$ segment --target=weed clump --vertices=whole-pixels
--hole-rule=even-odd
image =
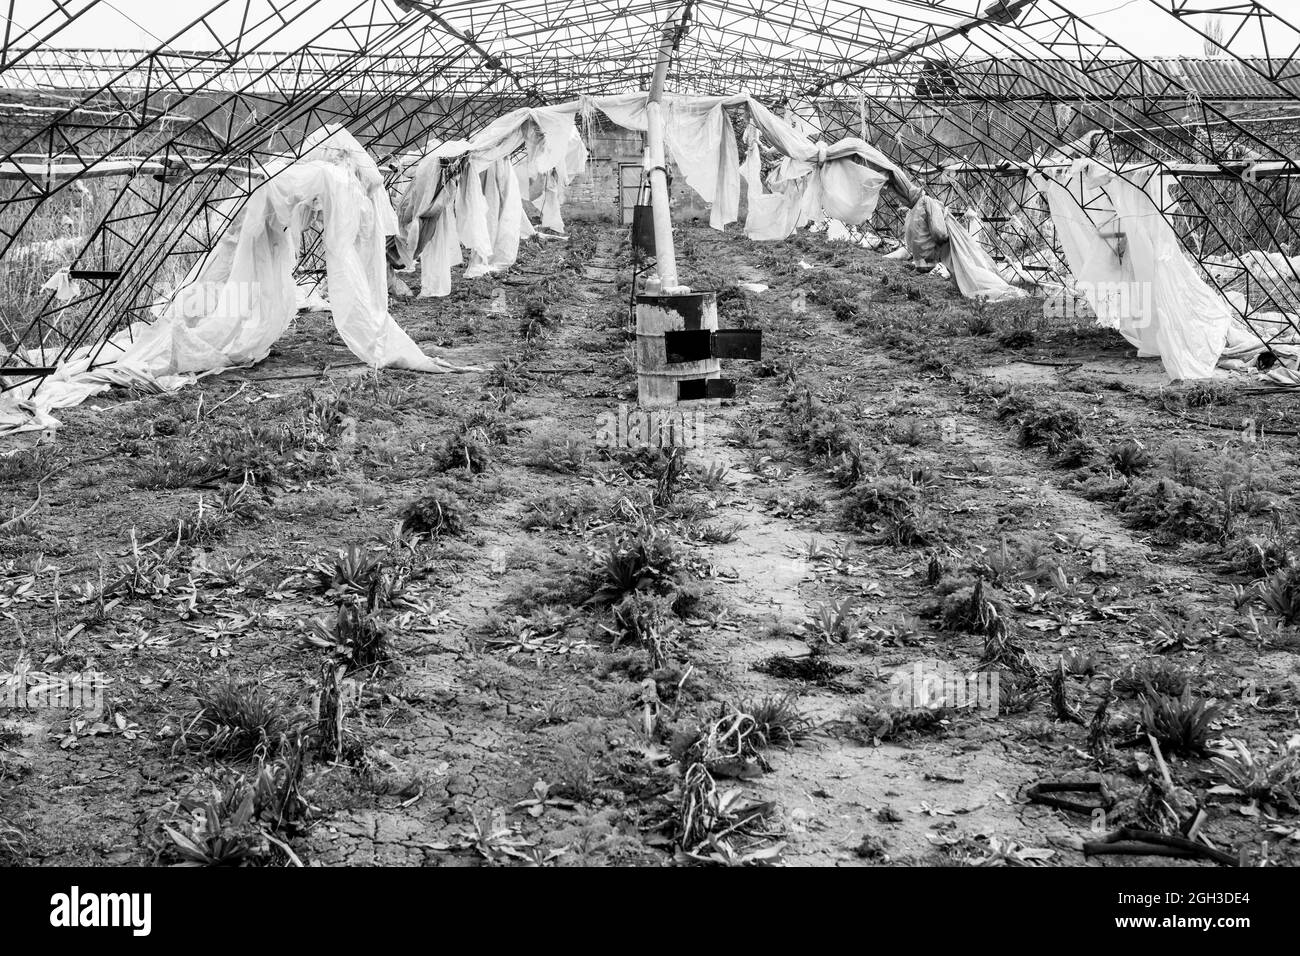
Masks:
[[[311,808],[300,789],[306,765],[303,746],[299,743],[273,761],[262,761],[252,775],[227,776],[213,784],[206,794],[194,794],[171,802],[156,816],[165,840],[159,853],[176,860],[176,866],[188,867],[245,866],[266,865],[293,855],[284,839],[299,828]]]
[[[1152,460],[1150,455],[1141,445],[1134,441],[1128,440],[1116,445],[1109,451],[1107,456],[1109,464],[1117,473],[1127,477],[1133,477],[1139,475],[1150,467]]]
[[[895,476],[882,476],[861,481],[849,491],[846,518],[852,526],[859,529],[883,528],[888,538],[896,544],[903,545],[927,544],[936,534],[925,514],[920,488],[908,479]]]
[[[462,535],[468,526],[468,513],[458,497],[449,489],[437,489],[431,493],[409,502],[402,510],[399,517],[403,531],[435,537],[443,535]]]
[[[997,341],[1003,347],[1009,349],[1017,349],[1029,347],[1034,344],[1036,338],[1033,329],[1020,323],[1009,326],[997,334]]]
[[[985,588],[983,579],[976,579],[973,585],[959,588],[946,595],[943,600],[940,611],[941,626],[946,630],[958,631],[981,634],[985,633],[1000,616],[997,606],[985,596]]]
[[[855,736],[865,737],[867,742],[874,744],[936,734],[943,734],[956,714],[955,708],[947,707],[928,708],[924,707],[908,708],[871,704],[857,705],[851,713],[855,726],[851,732]]]
[[[1149,734],[1171,752],[1187,756],[1204,754],[1212,725],[1224,713],[1221,706],[1207,699],[1193,696],[1190,687],[1185,688],[1182,694],[1178,697],[1163,694],[1148,686],[1140,696],[1139,725],[1143,732]]]
[[[1300,569],[1289,567],[1278,571],[1265,580],[1258,583],[1257,588],[1261,599],[1268,608],[1281,619],[1284,624],[1292,625],[1300,622]]]
[[[1218,501],[1212,496],[1198,488],[1180,483],[1171,478],[1132,481],[1120,498],[1119,507],[1135,528],[1154,530],[1158,540],[1172,542],[1184,539],[1207,540],[1217,536],[1222,526],[1223,514]]]
[[[1230,569],[1257,578],[1267,577],[1291,566],[1294,560],[1292,548],[1275,534],[1263,537],[1246,534],[1236,534],[1224,547],[1224,563]]]
[[[855,597],[849,596],[839,601],[824,602],[818,605],[805,625],[805,629],[816,645],[844,643],[852,639],[859,629],[859,624],[856,612],[858,602]]]
[[[284,739],[300,721],[300,717],[280,698],[259,684],[227,681],[202,690],[197,696],[198,708],[186,730],[186,741],[192,734],[199,749],[209,756],[239,759],[273,755]]]
[[[752,718],[755,724],[756,746],[763,748],[774,746],[794,746],[808,736],[812,728],[812,722],[798,710],[796,698],[793,693],[740,703],[739,710]]]
[[[833,663],[821,655],[810,654],[802,657],[790,657],[778,655],[763,659],[753,666],[756,671],[787,680],[795,680],[823,686],[835,684],[835,679],[849,670],[847,666]]]
[[[1048,407],[1028,409],[1021,418],[1019,425],[1019,441],[1022,447],[1045,446],[1049,454],[1056,455],[1070,442],[1083,439],[1085,430],[1082,419],[1076,411],[1065,407]]]
[[[589,575],[594,592],[587,603],[615,603],[628,594],[643,589],[665,593],[671,589],[682,563],[678,548],[665,532],[647,518],[614,533],[605,546],[592,552],[592,564]]]
[[[30,843],[28,835],[16,822],[10,822],[0,817],[0,866],[16,866],[27,856]]]
[[[1121,698],[1135,698],[1148,688],[1157,693],[1172,697],[1179,697],[1188,689],[1190,681],[1188,671],[1172,661],[1161,657],[1133,663],[1120,670],[1115,676],[1111,686],[1114,693]]]
[[[580,489],[573,493],[553,494],[531,501],[522,520],[523,527],[530,530],[537,529],[557,530],[566,529],[582,532],[593,516],[599,510],[601,502],[588,489]]]
[[[368,611],[350,603],[340,603],[333,619],[316,619],[311,622],[303,643],[308,647],[325,650],[330,658],[349,673],[359,670],[383,667],[393,661],[395,653],[391,645],[389,627],[372,611]]]
[[[461,469],[470,474],[480,474],[488,469],[491,459],[490,442],[487,435],[482,429],[470,428],[461,431],[447,438],[441,448],[434,454],[434,466],[443,472]]]
[[[520,335],[527,341],[533,341],[544,337],[560,325],[560,317],[547,308],[546,304],[541,298],[531,297],[524,303],[524,312],[520,326]]]
[[[1300,749],[1290,745],[1279,757],[1267,762],[1257,758],[1242,740],[1231,739],[1233,750],[1226,750],[1211,758],[1211,762],[1219,772],[1222,783],[1212,789],[1211,793],[1230,795],[1271,806],[1284,807],[1293,813],[1300,812],[1300,802],[1297,797],[1300,786]]]

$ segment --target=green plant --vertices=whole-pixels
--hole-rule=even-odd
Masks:
[[[666,452],[663,462],[663,468],[656,480],[656,485],[652,500],[655,507],[664,508],[671,504],[676,493],[677,487],[686,473],[685,454],[682,448],[674,446]]]
[[[612,773],[607,733],[603,722],[596,718],[585,718],[562,728],[550,750],[551,763],[549,794],[586,802],[600,795],[600,783]]]
[[[55,467],[55,456],[53,446],[41,445],[29,450],[22,449],[0,456],[0,484],[15,484],[39,479]]]
[[[542,528],[551,530],[570,529],[580,533],[584,531],[591,517],[600,508],[600,502],[589,492],[579,489],[571,493],[552,494],[530,502],[522,522],[524,527],[530,529]]]
[[[648,519],[642,518],[632,527],[623,529],[612,535],[607,546],[592,551],[593,562],[590,575],[595,590],[587,603],[612,603],[630,592],[643,589],[663,591],[670,587],[681,562],[677,547],[663,530]]]
[[[760,749],[772,746],[793,746],[808,736],[812,728],[812,722],[798,710],[796,695],[787,694],[743,702],[738,709],[753,718],[755,725],[755,746]]]
[[[368,613],[351,603],[339,603],[333,619],[312,619],[304,638],[304,646],[325,650],[333,659],[346,666],[349,671],[383,666],[394,660],[394,652],[390,644],[390,628],[373,613]]]
[[[206,755],[239,759],[272,755],[303,720],[286,702],[260,684],[228,680],[200,690],[197,695],[198,709],[189,722],[182,740],[189,744],[192,737],[198,748]]]
[[[920,619],[901,611],[895,620],[884,624],[874,624],[869,627],[868,634],[871,639],[887,646],[913,646],[921,643],[923,635]]]
[[[1021,418],[1019,425],[1019,442],[1024,447],[1045,446],[1050,454],[1056,455],[1069,441],[1084,439],[1084,427],[1082,418],[1073,409],[1049,406],[1041,408],[1029,408]]]
[[[1300,785],[1300,749],[1291,746],[1275,759],[1267,763],[1259,761],[1243,741],[1233,738],[1228,741],[1232,749],[1221,751],[1210,760],[1218,771],[1222,782],[1209,790],[1210,794],[1231,795],[1271,805],[1283,806],[1293,812],[1300,812],[1300,804],[1297,800],[1297,789]]]
[[[1265,580],[1257,583],[1256,587],[1264,604],[1286,624],[1291,625],[1300,622],[1300,569],[1289,567],[1278,571]]]
[[[924,444],[926,431],[925,426],[921,419],[913,417],[907,417],[894,424],[891,436],[895,442],[913,447]]]
[[[317,586],[330,599],[339,603],[362,601],[368,612],[372,613],[385,608],[408,608],[412,606],[407,596],[406,590],[410,568],[408,560],[400,560],[390,568],[384,564],[384,555],[371,552],[365,545],[354,544],[339,552],[333,567],[317,564],[313,570]],[[404,548],[409,548],[411,542],[399,533],[399,544]]]
[[[1188,670],[1165,657],[1155,657],[1127,665],[1114,676],[1111,686],[1116,695],[1123,698],[1135,698],[1148,687],[1161,694],[1174,697],[1180,696],[1188,689],[1190,681]]]
[[[1211,379],[1189,383],[1181,395],[1184,404],[1188,409],[1205,407],[1228,402],[1235,398],[1237,393],[1233,383],[1227,381]]]
[[[993,318],[988,312],[980,310],[972,312],[968,315],[966,322],[966,332],[972,336],[987,336],[994,332],[995,328]]]
[[[728,702],[720,703],[716,712],[691,731],[679,734],[674,742],[673,751],[683,768],[688,771],[695,764],[701,765],[711,773],[725,772],[729,776],[743,776],[746,771],[754,769],[765,771],[770,768],[760,752],[769,742],[753,716]]]
[[[561,442],[549,435],[543,435],[525,457],[524,463],[531,467],[568,475],[580,475],[587,471],[590,461],[590,449],[586,443],[569,438]]]
[[[1089,677],[1101,671],[1101,662],[1097,654],[1072,647],[1059,659],[1067,674],[1074,676]]]
[[[1139,727],[1171,752],[1181,755],[1203,755],[1214,722],[1224,713],[1221,706],[1206,698],[1194,697],[1190,687],[1186,687],[1181,696],[1164,695],[1147,684],[1139,696]]]
[[[1000,677],[998,685],[999,691],[998,712],[1010,715],[1029,712],[1044,698],[1044,692],[1040,682],[1033,677],[1021,674],[1009,673]]]
[[[1114,470],[1120,474],[1129,477],[1137,476],[1149,468],[1151,464],[1151,456],[1137,441],[1127,440],[1115,446],[1108,453],[1108,460]]]
[[[671,602],[667,597],[633,590],[628,594],[613,608],[615,649],[625,640],[641,646],[647,651],[651,669],[656,671],[667,663],[668,619],[671,613]]]
[[[814,610],[805,627],[808,633],[816,639],[830,644],[841,643],[851,640],[859,627],[855,611],[858,603],[855,597],[849,596],[839,601],[821,602]]]
[[[402,530],[437,537],[444,534],[457,535],[463,534],[468,525],[468,513],[458,497],[449,489],[438,489],[405,505],[399,515]]]
[[[737,540],[739,532],[744,526],[741,522],[735,521],[728,524],[707,524],[698,527],[696,532],[699,542],[712,545],[732,543]]]
[[[525,392],[533,385],[534,378],[525,361],[517,357],[507,357],[493,366],[485,376],[485,384],[490,388],[516,392]]]
[[[244,776],[215,783],[206,794],[183,797],[167,806],[160,816],[169,818],[161,827],[168,841],[168,849],[179,858],[178,867],[248,866],[270,862],[276,847],[297,865],[301,863],[280,834],[305,816],[309,806],[299,790],[305,768],[303,750],[299,742],[274,762],[261,761],[251,780]]]
[[[1010,349],[1024,348],[1033,344],[1036,337],[1033,329],[1022,323],[1017,323],[1008,326],[998,333],[997,340],[1002,347]]]
[[[454,434],[446,439],[442,447],[434,456],[434,466],[442,471],[462,469],[471,474],[480,474],[488,469],[491,459],[490,443],[485,432],[478,428],[471,428]]]
[[[695,468],[691,469],[692,480],[701,487],[710,490],[715,490],[726,487],[726,479],[729,473],[728,465],[720,461],[715,461],[702,468]]]
[[[520,326],[520,334],[527,341],[535,340],[543,337],[560,325],[560,318],[557,314],[548,310],[545,301],[536,297],[530,297],[525,301],[523,317]]]
[[[1165,446],[1161,454],[1162,466],[1176,482],[1186,485],[1196,484],[1202,457],[1195,448],[1181,441],[1174,441]]]
[[[1046,579],[1057,566],[1055,553],[1048,539],[1026,535],[1010,536],[1002,535],[997,548],[990,549],[983,562],[992,582],[1003,584],[1020,581],[1036,582]]]
[[[1225,566],[1234,571],[1247,574],[1254,578],[1268,577],[1291,566],[1294,556],[1291,544],[1275,533],[1262,537],[1239,533],[1234,535],[1226,542],[1223,550]]]
[[[1056,464],[1064,468],[1076,468],[1084,465],[1093,460],[1097,450],[1087,438],[1073,438],[1064,442],[1058,449]]]
[[[260,862],[270,853],[263,829],[256,823],[256,799],[254,791],[250,788],[235,796],[226,796],[217,791],[203,804],[188,798],[180,804],[191,816],[184,824],[166,825],[164,829],[180,859],[176,865],[182,867],[211,867],[252,865]]]
[[[694,762],[687,767],[683,775],[677,818],[677,842],[680,849],[679,860],[715,863],[729,866],[760,865],[778,860],[785,844],[763,846],[763,825],[775,808],[774,803],[754,801],[737,788],[720,791],[712,774],[704,762]]]
[[[0,866],[10,867],[17,866],[27,857],[30,845],[28,833],[15,823],[0,817]]]
[[[984,580],[978,577],[972,585],[959,588],[946,595],[941,605],[940,618],[942,627],[947,630],[962,631],[973,633],[984,633],[1000,615],[998,607],[986,597]]]
[[[942,733],[955,715],[955,711],[948,707],[928,708],[924,707],[906,708],[865,703],[857,705],[851,710],[851,716],[860,733],[866,736],[868,742],[875,744],[932,733]]]
[[[1222,509],[1215,498],[1198,488],[1180,483],[1170,478],[1159,478],[1151,480],[1138,480],[1131,482],[1120,498],[1119,507],[1134,527],[1154,530],[1159,540],[1170,541],[1186,538],[1203,540],[1219,536],[1223,518]]]
[[[1237,519],[1244,515],[1258,514],[1274,506],[1269,493],[1273,488],[1273,480],[1269,473],[1257,465],[1256,461],[1235,449],[1219,452],[1212,465],[1210,486],[1217,494],[1222,513],[1221,536],[1227,540]]]
[[[864,529],[882,525],[887,535],[898,544],[913,544],[924,543],[928,535],[923,517],[920,489],[908,479],[894,476],[882,476],[862,481],[849,491],[846,515],[853,527]]]

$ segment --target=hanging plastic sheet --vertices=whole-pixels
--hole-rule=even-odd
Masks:
[[[904,247],[913,261],[943,264],[964,297],[987,302],[1000,302],[1023,298],[1027,295],[1025,291],[1010,284],[1004,279],[987,253],[964,224],[936,199],[924,194],[909,210],[904,223]]]
[[[61,303],[65,304],[71,301],[81,294],[81,285],[71,278],[69,269],[61,269],[54,273],[41,287],[41,291],[53,291],[55,299]]]
[[[1233,311],[1220,294],[1203,279],[1160,210],[1167,205],[1163,181],[1156,166],[1128,167],[1118,172],[1089,159],[1081,159],[1051,175],[1035,173],[1030,180],[1047,197],[1057,235],[1078,288],[1103,324],[1117,329],[1144,356],[1159,356],[1172,380],[1210,378],[1226,344]]]
[[[425,354],[393,320],[387,309],[386,234],[397,226],[377,169],[346,131],[332,130],[327,145],[312,146],[315,159],[284,166],[254,191],[212,252],[189,276],[152,324],[139,323],[111,338],[91,369],[91,350],[74,355],[37,388],[17,389],[0,396],[0,430],[50,426],[50,410],[74,405],[116,384],[133,384],[171,390],[206,374],[263,360],[297,314],[297,288],[293,278],[302,230],[314,216],[321,222],[333,321],[341,338],[358,358],[375,367],[397,367],[429,372],[466,370]],[[32,364],[44,364],[38,351],[26,354]]]
[[[399,208],[400,259],[406,266],[421,258],[423,296],[449,295],[451,268],[462,261],[460,247],[470,250],[469,277],[510,265],[517,254],[516,222],[521,236],[532,230],[523,207],[524,191],[506,191],[504,166],[520,150],[519,175],[533,186],[527,195],[541,207],[543,228],[562,232],[561,207],[565,188],[582,169],[588,156],[574,120],[590,121],[598,112],[623,129],[644,132],[646,128],[646,93],[590,97],[545,108],[521,108],[499,118],[470,140],[442,144],[417,165]],[[689,186],[711,205],[710,224],[719,230],[738,218],[742,181],[750,193],[746,234],[755,239],[782,239],[804,224],[830,217],[855,226],[872,218],[882,186],[889,185],[910,203],[921,194],[906,172],[862,139],[845,139],[833,144],[818,143],[745,93],[726,96],[666,96],[663,105],[666,149]],[[752,145],[742,172],[735,133],[726,110],[734,106],[748,109],[754,137],[762,135],[786,158],[767,184],[763,184],[758,153]]]
[[[524,207],[525,198],[536,200],[542,209],[542,227],[561,233],[564,227],[561,210],[565,188],[587,163],[587,152],[574,121],[581,105],[577,101],[552,107],[518,109],[495,120],[471,140],[442,143],[415,167],[409,186],[398,207],[399,260],[406,266],[421,259],[421,297],[444,296],[450,293],[452,267],[463,262],[461,246],[469,250],[469,278],[501,269],[515,262],[520,239],[534,232]],[[511,155],[523,149],[522,174],[516,171]],[[526,197],[519,181],[521,177],[538,187]]]

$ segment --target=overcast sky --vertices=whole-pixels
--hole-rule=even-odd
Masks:
[[[215,0],[104,0],[81,22],[59,34],[57,46],[154,48],[163,39],[172,37],[203,11],[217,5]],[[1057,2],[1072,12],[1089,19],[1118,42],[1144,56],[1202,55],[1202,40],[1148,0],[1043,0],[1044,9]],[[358,0],[326,0],[292,32],[281,35],[273,46],[278,49],[293,48],[358,4]],[[21,27],[37,22],[56,2],[69,7],[82,7],[88,0],[17,0],[17,20]],[[244,2],[232,3],[214,19],[223,38],[237,35]],[[175,47],[207,49],[216,45],[207,31],[195,30],[173,43]],[[863,0],[863,5],[874,10],[898,9],[895,0]],[[1252,54],[1262,54],[1264,47],[1257,28],[1247,48]],[[978,0],[950,0],[950,7],[968,13]],[[1213,5],[1212,0],[1176,0],[1194,9]],[[1297,5],[1297,0],[1266,0],[1278,9]],[[916,6],[911,7],[908,16],[920,16]],[[1272,40],[1280,46],[1284,40],[1280,33]],[[264,5],[254,2],[254,10]]]

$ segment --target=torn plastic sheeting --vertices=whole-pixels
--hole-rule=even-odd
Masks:
[[[540,204],[543,228],[563,232],[561,209],[565,187],[586,163],[587,154],[574,120],[600,112],[619,127],[643,133],[646,128],[646,93],[589,97],[549,107],[521,108],[499,118],[469,140],[442,144],[417,165],[400,207],[401,257],[405,265],[422,258],[422,296],[449,295],[451,267],[461,261],[460,246],[471,249],[468,276],[509,266],[517,254],[516,221],[523,236],[533,228],[522,210],[525,191],[516,205],[503,168],[515,151],[524,148],[521,176],[534,186],[526,196]],[[810,142],[807,135],[745,93],[726,96],[665,96],[665,145],[689,186],[711,205],[710,224],[719,230],[738,217],[742,180],[750,192],[746,234],[755,239],[782,239],[804,224],[828,216],[858,225],[873,216],[881,188],[888,182],[906,198],[920,193],[905,172],[864,140],[848,139],[830,145]],[[747,161],[742,169],[735,136],[725,108],[747,106],[754,131]],[[759,130],[786,158],[766,193],[755,142]],[[492,255],[484,251],[484,235],[492,236]],[[446,198],[454,183],[456,203]]]
[[[933,197],[924,194],[907,214],[904,225],[905,251],[914,261],[941,263],[964,297],[987,302],[1002,302],[1023,298],[1027,295],[1025,291],[1009,284],[1003,277],[987,253],[958,218]],[[903,258],[893,253],[892,258]]]
[[[61,303],[65,304],[76,298],[81,292],[81,287],[79,283],[71,279],[69,269],[62,269],[54,273],[41,287],[41,291],[53,291],[55,299]]]
[[[987,302],[1003,302],[1027,297],[1027,291],[1010,285],[999,273],[984,248],[948,213],[949,255],[943,260],[964,297]]]
[[[584,166],[588,155],[574,122],[578,102],[553,107],[521,108],[496,119],[470,140],[442,143],[416,166],[399,208],[399,256],[408,266],[418,256],[422,261],[422,297],[446,295],[450,292],[450,269],[461,261],[461,245],[470,250],[473,275],[502,268],[516,261],[519,239],[533,232],[524,209],[525,198],[540,199],[543,227],[563,232],[560,210],[564,188]],[[522,147],[526,151],[522,171],[516,170],[509,157]],[[539,184],[539,191],[524,193],[519,178]]]
[[[1066,170],[1031,175],[1030,182],[1046,196],[1056,233],[1078,287],[1088,300],[1101,324],[1116,328],[1144,356],[1160,356],[1168,375],[1175,380],[1211,377],[1227,341],[1232,312],[1224,298],[1203,280],[1169,224],[1159,213],[1166,185],[1155,166],[1127,167],[1117,173],[1092,160],[1077,160]]]
[[[155,322],[135,325],[110,339],[102,355],[83,348],[43,383],[0,395],[0,428],[50,427],[50,410],[74,405],[114,385],[129,382],[171,390],[206,374],[263,360],[297,314],[297,288],[293,276],[302,230],[316,212],[321,216],[333,321],[342,339],[357,357],[375,367],[391,366],[431,372],[461,370],[422,352],[390,316],[387,305],[386,229],[396,227],[377,167],[372,174],[347,145],[350,135],[330,134],[335,153],[283,169],[253,192],[239,215],[205,260],[198,264]],[[91,370],[91,359],[102,362],[116,353],[106,364]],[[39,365],[39,355],[27,359]]]
[[[904,221],[904,231],[905,245],[913,260],[925,263],[935,262],[942,258],[945,252],[943,248],[949,241],[946,209],[933,197],[925,195],[908,211]]]

